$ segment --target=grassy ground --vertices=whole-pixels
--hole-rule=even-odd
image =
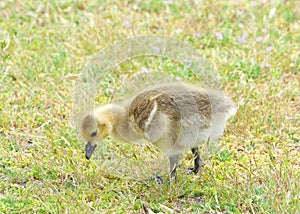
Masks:
[[[168,208],[185,213],[299,213],[300,195],[300,96],[300,22],[299,1],[268,0],[246,1],[165,1],[158,0],[142,1],[54,1],[9,0],[0,2],[0,113],[0,213],[143,213],[142,202],[147,202],[153,211],[167,213]],[[103,171],[95,161],[86,161],[84,157],[84,144],[71,124],[72,118],[72,94],[76,81],[64,77],[81,73],[89,56],[107,46],[112,42],[129,36],[152,33],[178,38],[194,46],[216,64],[216,69],[222,78],[225,91],[232,96],[239,106],[236,116],[229,122],[225,135],[220,141],[223,148],[209,160],[201,175],[193,177],[179,172],[180,181],[170,188],[166,185],[160,188],[154,185],[115,177]]]

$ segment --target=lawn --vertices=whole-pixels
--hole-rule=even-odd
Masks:
[[[143,213],[143,205],[147,204],[154,213],[300,213],[300,26],[300,2],[296,0],[286,1],[282,0],[200,1],[151,0],[113,1],[99,0],[57,1],[1,0],[0,5],[0,171],[0,213]],[[140,181],[129,176],[115,175],[104,169],[96,158],[86,161],[84,154],[84,143],[73,123],[73,94],[78,78],[91,56],[118,40],[144,34],[153,34],[178,39],[194,47],[214,65],[215,72],[221,77],[221,84],[225,92],[231,96],[238,106],[237,114],[230,119],[223,137],[219,139],[217,151],[211,153],[202,172],[196,176],[190,175],[179,169],[179,180],[176,184],[158,186],[152,181]],[[159,69],[173,71],[181,66],[162,58],[152,59],[135,59],[123,62],[112,70],[112,74],[118,74],[102,81],[96,103],[105,103],[112,99],[114,91],[123,79],[143,69]],[[107,139],[107,145],[118,145],[118,150],[134,154],[135,148],[127,145],[120,145]],[[188,164],[188,154],[183,164]],[[144,159],[139,153],[137,158]]]

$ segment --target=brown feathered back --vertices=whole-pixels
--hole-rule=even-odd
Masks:
[[[129,117],[133,117],[135,122],[141,130],[145,130],[145,123],[149,117],[154,108],[154,105],[157,105],[157,112],[166,114],[170,120],[179,122],[182,119],[191,117],[196,114],[202,115],[203,121],[211,120],[212,110],[211,102],[209,94],[206,91],[195,88],[195,87],[179,83],[175,83],[171,84],[167,84],[161,85],[145,91],[136,96],[131,103],[129,107]]]

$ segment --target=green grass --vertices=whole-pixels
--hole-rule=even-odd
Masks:
[[[154,212],[167,212],[163,205],[183,213],[300,213],[300,194],[300,83],[300,24],[299,1],[264,0],[260,1],[178,1],[168,4],[161,0],[143,1],[31,1],[0,1],[0,198],[0,213],[143,213],[142,202],[146,201]],[[152,182],[142,182],[117,177],[103,170],[95,160],[86,161],[84,157],[84,143],[72,125],[72,93],[77,82],[64,77],[81,73],[89,56],[106,47],[112,42],[135,35],[154,34],[175,37],[192,45],[216,65],[216,70],[221,77],[224,90],[231,95],[239,106],[236,116],[229,121],[225,135],[220,139],[221,149],[209,159],[201,175],[192,177],[179,170],[179,182],[171,186],[156,187]],[[134,73],[139,68],[129,62],[119,66],[123,72]],[[103,81],[103,88],[118,86],[120,80],[112,76],[113,82]],[[111,98],[108,92],[96,100],[102,103]],[[152,67],[146,62],[137,60],[141,67]],[[174,65],[165,63],[163,69],[175,69]],[[216,36],[217,31],[222,33],[222,40]]]

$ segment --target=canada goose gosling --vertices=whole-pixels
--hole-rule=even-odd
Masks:
[[[194,86],[177,83],[170,83],[157,86],[142,92],[133,98],[129,105],[124,106],[112,104],[105,105],[98,108],[92,113],[88,114],[82,119],[81,126],[81,134],[86,142],[86,158],[90,158],[98,142],[100,142],[109,135],[116,141],[132,143],[140,143],[145,140],[154,144],[164,153],[168,156],[170,163],[170,176],[176,179],[176,169],[178,164],[179,156],[185,149],[190,149],[195,157],[194,162],[194,167],[190,170],[196,174],[203,163],[198,148],[199,144],[214,140],[223,134],[226,122],[229,117],[235,114],[236,109],[232,100],[219,92],[211,91],[205,91]]]

